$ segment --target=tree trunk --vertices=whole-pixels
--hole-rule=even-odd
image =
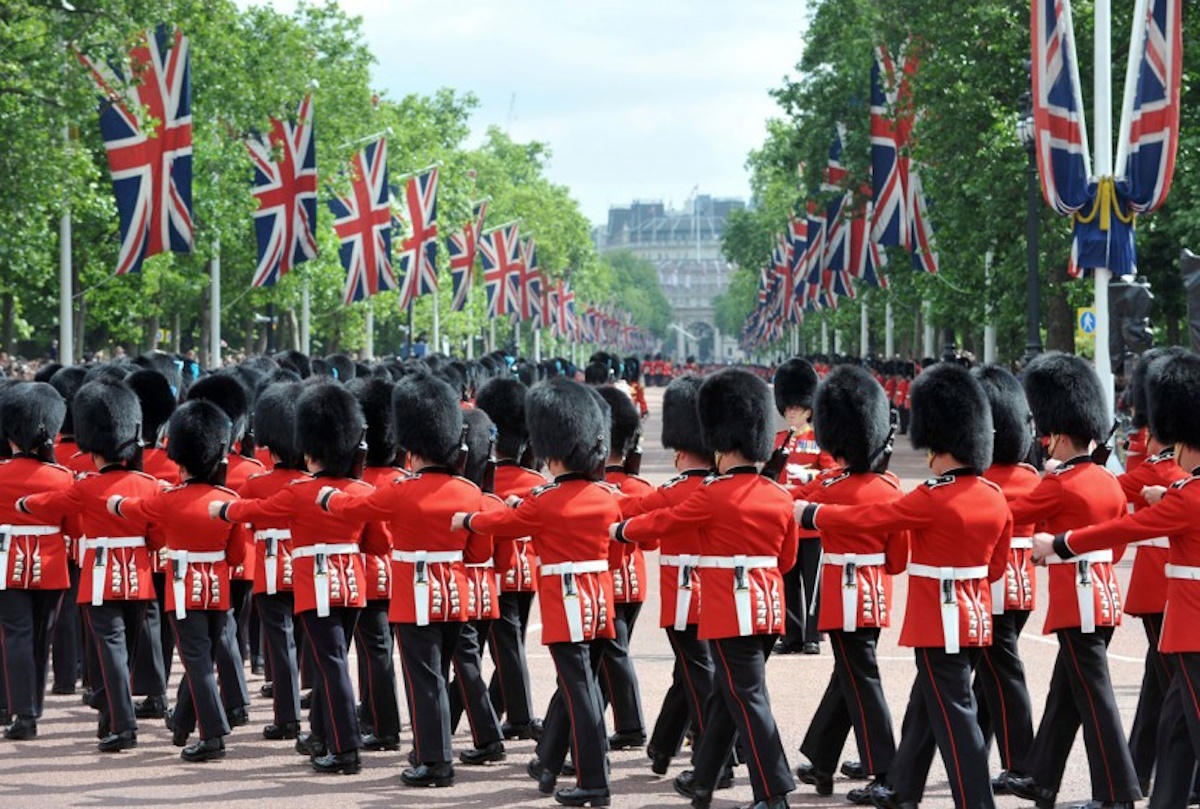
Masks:
[[[286,313],[286,321],[288,332],[288,343],[293,351],[300,351],[300,333],[298,317],[294,308],[289,308]],[[282,340],[280,344],[284,344]]]
[[[209,325],[210,321],[209,312],[209,296],[206,291],[201,297],[200,310],[200,325],[199,330],[200,334],[199,347],[199,352],[200,364],[202,368],[207,368],[211,367],[209,354]]]
[[[1067,273],[1066,262],[1056,262],[1051,274],[1051,281],[1046,299],[1046,350],[1074,353],[1074,314],[1071,310],[1067,295],[1068,284],[1071,280]]]
[[[253,315],[248,315],[244,323],[244,332],[245,336],[244,343],[244,355],[249,356],[255,353],[255,323]]]
[[[1166,328],[1166,341],[1162,344],[1173,346],[1180,345],[1180,321],[1178,317],[1167,317]]]
[[[156,315],[147,319],[146,328],[146,339],[147,351],[153,352],[158,348],[160,325],[160,318]]]
[[[12,292],[5,292],[3,296],[3,350],[7,353],[12,353],[13,349],[15,330],[15,299]]]
[[[177,311],[173,317],[173,351],[177,354],[181,353],[181,332],[182,326],[180,313]]]

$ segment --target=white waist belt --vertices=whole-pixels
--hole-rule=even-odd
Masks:
[[[94,560],[92,571],[92,606],[99,606],[103,605],[108,556],[105,550],[145,547],[146,541],[144,536],[129,536],[127,537],[99,537],[86,539],[86,546],[95,549]]]
[[[1129,543],[1134,547],[1151,547],[1156,548],[1169,549],[1170,545],[1170,541],[1168,537],[1156,537]]]
[[[29,525],[6,525],[0,525],[0,591],[6,590],[7,584],[8,564],[11,538],[15,536],[46,536],[61,533],[61,528],[57,526]]]
[[[1032,537],[1019,537],[1015,536],[1011,538],[1010,545],[1010,549],[1032,549],[1033,545]]]
[[[681,554],[677,555],[660,555],[660,566],[678,568],[677,580],[674,630],[679,631],[686,630],[693,590],[691,579],[692,570],[698,565],[701,557],[697,554]]]
[[[487,561],[479,563],[471,563],[465,564],[465,567],[469,569],[491,569],[495,567],[494,559],[488,559]]]
[[[823,555],[823,564],[842,567],[842,632],[856,632],[857,626],[859,595],[858,567],[877,567],[886,563],[885,553],[856,554],[852,553],[827,553]]]
[[[354,543],[318,543],[318,544],[293,548],[292,558],[314,557],[313,580],[317,617],[328,617],[330,613],[330,591],[329,576],[326,564],[327,558],[332,555],[347,555],[361,553],[360,547]]]
[[[565,617],[568,624],[571,642],[581,642],[584,637],[582,621],[582,605],[574,578],[577,574],[605,572],[609,569],[608,560],[590,560],[579,562],[567,562],[541,565],[539,571],[542,576],[559,576]]]
[[[277,591],[278,557],[279,542],[291,539],[291,531],[287,529],[263,529],[255,531],[254,536],[255,541],[264,543],[264,576],[267,595],[275,595]]]
[[[740,637],[753,634],[749,578],[745,575],[749,570],[778,568],[778,558],[773,556],[737,556],[702,556],[699,562],[699,568],[733,569],[734,573],[733,590]]]
[[[167,553],[173,564],[173,578],[172,582],[175,604],[175,614],[177,619],[181,620],[186,618],[186,594],[185,587],[187,579],[188,565],[193,564],[215,563],[226,559],[225,551],[201,552],[192,552],[184,550],[172,550]]]
[[[392,560],[414,564],[413,582],[414,594],[414,605],[416,616],[416,625],[425,627],[429,624],[430,590],[427,564],[447,564],[461,561],[463,557],[462,551],[414,551],[392,550]]]
[[[1200,581],[1200,567],[1171,564],[1165,565],[1165,573],[1168,578],[1186,580]]]
[[[1006,602],[1006,586],[1011,570],[1006,566],[1005,575],[991,583],[992,615],[1004,614]],[[1032,549],[1032,537],[1019,537],[1013,536],[1010,542],[1010,550],[1025,550]]]
[[[1092,564],[1101,563],[1112,563],[1113,555],[1111,548],[1079,554],[1066,560],[1056,556],[1047,557],[1045,561],[1049,564],[1076,564],[1076,588],[1078,605],[1080,616],[1080,632],[1085,633],[1095,633],[1095,603],[1093,581]]]
[[[984,579],[988,573],[987,565],[964,567],[939,567],[911,562],[908,567],[908,575],[939,580],[941,596],[941,614],[945,652],[954,654],[960,652],[959,619],[959,606],[954,582]]]

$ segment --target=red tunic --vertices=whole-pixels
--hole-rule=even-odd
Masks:
[[[611,576],[607,564],[610,541],[607,527],[618,521],[620,514],[617,498],[611,487],[589,480],[582,474],[565,474],[550,483],[534,488],[517,508],[473,514],[469,519],[469,531],[513,538],[530,536],[540,562],[538,590],[543,624],[542,639],[544,644],[571,642],[570,625],[566,612],[568,604],[564,597],[565,577],[547,570],[566,563],[590,563],[603,568],[573,575],[584,641],[614,637],[611,608],[614,601]],[[567,593],[573,605],[576,598]]]
[[[1170,537],[1169,561],[1171,566],[1180,566],[1181,573],[1200,574],[1200,526],[1195,518],[1200,511],[1200,485],[1196,476],[1198,470],[1193,470],[1192,476],[1173,483],[1159,503],[1118,519],[1070,531],[1065,536],[1072,551],[1082,553],[1105,548],[1118,548],[1125,543],[1158,536]],[[1200,578],[1184,578],[1168,577],[1167,582],[1167,603],[1159,649],[1163,653],[1200,652],[1200,633],[1195,632],[1200,620]]]
[[[364,560],[366,573],[368,600],[389,600],[392,594],[392,561],[390,553],[383,555],[365,555]],[[409,472],[400,468],[387,466],[389,467],[368,467],[364,469],[363,479],[377,489],[389,486],[398,478],[408,476]],[[381,523],[382,529],[385,533],[389,549],[393,547],[390,526],[386,523]]]
[[[1114,475],[1106,469],[1091,462],[1085,456],[1068,461],[1043,477],[1036,488],[1011,504],[1014,521],[1018,523],[1035,523],[1040,530],[1059,533],[1107,521],[1126,513],[1126,500]],[[1078,572],[1076,564],[1053,564],[1048,566],[1049,602],[1043,631],[1047,634],[1059,629],[1081,627],[1081,617],[1077,591]],[[1100,561],[1090,563],[1095,626],[1118,626],[1121,614],[1120,591],[1112,562]],[[1119,560],[1124,548],[1119,548],[1114,554],[1114,562]]]
[[[252,475],[260,474],[265,471],[263,465],[254,458],[232,453],[228,455],[228,463],[225,485],[236,493]],[[235,535],[234,541],[239,541],[246,545],[246,552],[241,555],[242,562],[230,568],[230,579],[254,582],[256,557],[249,546],[254,536],[246,529]]]
[[[162,527],[161,536],[151,538],[151,551],[166,548],[168,558],[165,606],[168,611],[173,611],[178,607],[174,585],[178,560],[170,553],[181,551],[200,554],[219,553],[225,557],[218,561],[188,561],[183,583],[186,610],[228,610],[230,606],[229,591],[229,568],[241,561],[244,545],[232,539],[237,527],[208,518],[208,503],[237,496],[232,490],[201,483],[186,483],[143,497],[130,497],[119,500],[116,507],[118,515],[135,523],[151,523]]]
[[[643,543],[610,543],[609,564],[612,574],[615,603],[641,603],[645,601],[648,584],[645,558],[643,548],[652,550],[658,547],[657,539]],[[605,481],[619,489],[621,494],[632,497],[640,497],[653,491],[653,486],[642,478],[628,475],[618,467],[606,469]]]
[[[74,560],[77,565],[81,562],[82,550],[82,543],[77,540],[83,536],[80,521],[78,515],[68,515],[63,522],[67,539],[67,551],[70,559]],[[79,471],[68,462],[81,452],[73,439],[61,439],[56,448],[56,458],[59,463],[77,475]],[[94,464],[92,469],[87,471],[95,471]]]
[[[1125,612],[1136,616],[1160,614],[1165,610],[1168,583],[1165,574],[1169,553],[1165,537],[1153,537],[1144,541],[1151,544],[1138,545],[1125,600]],[[1135,511],[1140,510],[1148,505],[1141,493],[1145,486],[1167,486],[1189,476],[1175,461],[1173,448],[1150,457],[1127,469],[1126,473],[1117,477],[1123,492]]]
[[[1128,445],[1126,455],[1126,471],[1132,471],[1140,465],[1147,457],[1147,447],[1149,435],[1148,427],[1143,427],[1129,436]]]
[[[538,578],[535,574],[538,564],[536,553],[529,537],[512,538],[496,536],[494,540],[495,569],[499,578],[502,592],[522,592],[535,591]],[[524,498],[536,487],[545,484],[546,480],[540,473],[521,467],[516,461],[503,460],[496,463],[494,493],[502,499],[512,495]]]
[[[66,590],[69,586],[67,542],[64,537],[64,528],[68,518],[55,519],[42,523],[17,510],[15,504],[18,497],[38,492],[59,492],[69,489],[74,484],[74,475],[67,468],[54,464],[44,463],[34,458],[18,456],[10,460],[0,461],[0,522],[12,526],[12,534],[7,539],[6,562],[0,571],[7,589],[42,590]],[[21,526],[41,526],[38,534],[21,533]]]
[[[810,426],[801,431],[797,431],[788,445],[788,459],[784,470],[779,477],[779,482],[789,486],[802,486],[811,482],[824,470],[837,468],[837,464],[829,454],[821,450],[816,442],[814,429]],[[788,434],[787,429],[776,433],[774,445],[777,449],[784,444]],[[800,539],[816,539],[820,536],[815,532],[801,530]]]
[[[1031,547],[1031,539],[1036,527],[1032,522],[1013,523],[1013,538],[1004,580],[993,584],[993,612],[998,614],[1004,611],[1015,610],[1033,611],[1036,607],[1036,569],[1033,563]],[[984,477],[999,485],[1009,505],[1035,489],[1041,480],[1036,468],[1027,464],[993,465],[984,472]],[[997,588],[1002,588],[1003,602],[997,604]]]
[[[268,593],[266,555],[267,547],[266,536],[261,541],[259,531],[288,530],[290,523],[285,517],[266,520],[256,520],[241,527],[254,545],[253,552],[255,556],[253,594],[264,594]],[[266,500],[295,480],[309,477],[305,471],[275,467],[272,471],[250,476],[237,491],[238,497],[248,500]],[[275,537],[275,592],[293,592],[292,540],[289,536],[283,538]]]
[[[367,553],[387,554],[385,534],[378,523],[338,517],[323,510],[318,503],[318,494],[323,487],[332,487],[351,494],[367,494],[373,490],[370,485],[358,480],[320,475],[297,478],[265,499],[232,501],[222,516],[229,522],[247,522],[258,525],[285,521],[292,534],[293,555],[301,549],[321,545],[358,545]],[[327,557],[330,607],[362,608],[365,604],[366,594],[362,551],[331,554]],[[317,609],[314,573],[315,556],[293,556],[294,610],[297,614]]]
[[[966,569],[986,567],[986,576],[954,581],[959,620],[958,633],[960,647],[978,647],[991,645],[991,596],[985,581],[995,581],[1005,574],[1013,521],[1000,487],[983,478],[969,473],[952,473],[928,480],[897,501],[861,506],[829,506],[811,505],[805,510],[804,523],[824,531],[910,531],[910,553],[908,594],[900,645],[911,647],[945,647],[941,608],[940,579],[914,574],[914,567]]]
[[[152,476],[172,486],[178,485],[182,482],[178,465],[167,457],[166,450],[160,447],[151,447],[144,450],[143,459],[143,471]]]
[[[786,607],[781,573],[793,567],[799,545],[791,495],[784,487],[759,475],[754,467],[739,467],[706,479],[690,496],[673,506],[634,517],[622,526],[623,535],[628,540],[642,542],[678,535],[699,535],[701,559],[699,572],[704,599],[699,616],[699,636],[702,640],[738,637],[743,634],[737,605],[735,560],[739,557],[759,557],[762,565],[744,565],[745,585],[749,591],[750,609],[748,635],[778,634],[783,631]]]

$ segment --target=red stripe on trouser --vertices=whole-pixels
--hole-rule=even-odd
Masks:
[[[335,719],[331,693],[329,685],[330,681],[320,661],[320,655],[316,654],[315,645],[310,642],[309,646],[312,650],[314,663],[320,671],[326,696],[326,702],[325,706],[329,727],[334,736],[334,751],[339,752],[343,751]],[[306,628],[311,638],[311,631],[307,625],[309,621],[305,618]],[[333,620],[331,618],[322,620]]]
[[[998,740],[1000,736],[999,728],[1003,728],[1003,741],[1004,747],[1003,760],[1007,767],[1012,761],[1012,756],[1009,745],[1011,741],[1007,725],[1007,710],[1004,692],[998,675],[992,663],[989,649],[984,654],[984,659],[995,683],[996,690],[1000,703],[1000,723],[993,722],[995,734]]]
[[[676,653],[677,659],[682,670],[686,686],[692,700],[697,727],[696,731],[703,734],[704,710],[690,676],[690,671],[682,647],[672,632],[668,631],[668,639]]]
[[[456,659],[452,655],[451,664],[455,674],[455,681],[458,687],[463,703],[463,711],[467,718],[472,737],[473,742],[477,748],[480,746],[476,730],[475,723],[472,711],[469,705],[468,697],[464,682],[461,669]]]
[[[378,715],[376,708],[376,694],[372,674],[371,656],[366,644],[360,628],[356,622],[354,634],[357,641],[365,657],[367,658],[365,667],[367,678],[367,688],[370,695],[369,706],[372,716],[373,726],[377,731],[379,726]]]
[[[401,640],[401,633],[398,627],[394,633],[398,652],[400,656],[402,669],[406,685],[406,700],[408,704],[413,728],[413,741],[417,765],[424,763],[420,746],[419,735],[416,731],[417,718],[413,687],[409,671],[409,667],[406,663]],[[307,645],[311,646],[311,642]]]
[[[202,724],[199,707],[196,699],[194,687],[185,664],[184,669],[184,679],[187,683],[189,693],[191,697],[193,705],[193,713],[199,735],[202,741],[207,738]],[[178,621],[172,616],[170,620],[178,642],[179,634],[179,630]]]
[[[935,696],[947,730],[956,778],[959,788],[959,793],[963,800],[966,801],[966,792],[962,777],[953,730],[939,690],[932,675],[932,668],[930,663],[927,649],[922,647],[921,651],[925,659],[926,669]]]
[[[1074,650],[1070,642],[1070,636],[1064,632],[1063,636],[1080,684],[1084,688],[1093,722],[1104,768],[1109,788],[1109,795],[1116,795],[1108,760],[1104,737],[1100,727],[1091,691],[1078,663]]]
[[[743,702],[738,696],[733,684],[731,673],[719,640],[713,644],[721,660],[725,673],[731,696],[737,703],[743,714],[748,740],[759,775],[759,780],[765,791],[767,784],[766,774],[761,762],[761,758],[757,747],[757,743],[753,736],[747,710]]]
[[[866,772],[872,775],[876,774],[871,753],[871,748],[867,721],[857,682],[849,665],[845,651],[843,632],[832,631],[828,634],[838,643],[842,658],[843,665],[852,684],[860,717],[863,736],[863,752],[867,767]]]
[[[581,785],[583,764],[579,755],[579,749],[577,735],[577,725],[569,688],[564,685],[567,681],[559,668],[558,673],[560,685],[559,689],[563,696],[569,714],[571,731],[573,760],[575,764],[577,785]],[[556,669],[558,669],[557,659],[555,661]],[[577,647],[581,644],[570,644]],[[585,671],[585,677],[589,673]]]

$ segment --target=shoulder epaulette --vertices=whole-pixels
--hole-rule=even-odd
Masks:
[[[1068,463],[1061,465],[1049,473],[1056,476],[1061,475],[1075,468],[1075,464],[1071,463]]]
[[[705,486],[711,485],[716,482],[729,479],[733,476],[730,475],[714,474],[714,475],[707,477],[704,482]]]
[[[1200,480],[1200,477],[1192,476],[1191,477],[1185,478],[1170,484],[1170,487],[1174,489],[1179,489],[1195,481]]]
[[[925,480],[923,484],[927,488],[932,489],[947,485],[953,484],[957,478],[952,475],[944,475]]]
[[[131,473],[157,482],[159,479],[143,471],[135,470],[129,470]]]
[[[237,492],[227,487],[222,485],[212,487],[221,492],[232,495],[237,496]]]
[[[686,480],[688,476],[683,474],[679,474],[660,485],[659,488],[665,490],[673,487]]]
[[[1158,464],[1166,462],[1174,462],[1174,450],[1165,450],[1162,452],[1154,455],[1146,459],[1144,463]]]
[[[1003,492],[1002,488],[996,483],[982,476],[979,476],[979,480],[986,484],[998,492]]]
[[[257,472],[252,474],[247,477],[247,481],[265,477],[272,474],[273,470],[264,470],[265,471]]]
[[[1019,467],[1026,469],[1036,474],[1039,474],[1037,469],[1032,465],[1028,463],[1023,462],[1016,465]]]
[[[533,488],[530,492],[530,496],[534,497],[538,497],[549,491],[556,489],[561,485],[557,482],[549,482]]]
[[[877,474],[880,478],[892,486],[897,489],[902,489],[902,483],[900,478],[890,471]]]
[[[610,483],[606,481],[594,481],[592,482],[612,493],[616,493],[620,491],[620,487],[618,484]]]
[[[846,480],[851,476],[849,472],[843,472],[842,474],[829,477],[822,481],[822,486],[827,488]]]

